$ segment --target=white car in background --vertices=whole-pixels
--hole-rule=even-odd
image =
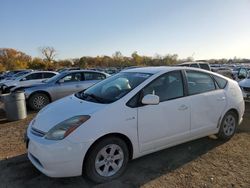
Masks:
[[[246,102],[250,102],[250,74],[248,77],[244,79],[239,82],[239,85],[242,91],[243,95],[244,98]]]
[[[33,71],[31,72],[26,74],[15,78],[16,79],[10,80],[5,81],[1,87],[2,93],[5,93],[10,92],[11,88],[17,87],[23,87],[28,86],[41,82],[58,74],[60,74],[59,73],[51,71]]]
[[[194,68],[180,67],[146,67],[126,70],[98,83],[86,90],[59,100],[44,107],[30,123],[27,130],[27,137],[28,157],[35,167],[48,176],[53,177],[66,177],[84,175],[96,182],[102,182],[109,181],[121,175],[124,171],[129,160],[182,143],[216,133],[220,139],[229,140],[234,134],[237,127],[241,122],[245,108],[241,91],[238,83],[228,78],[212,72]]]
[[[6,82],[8,81],[17,79],[17,78],[29,73],[33,71],[34,70],[31,70],[27,69],[29,70],[25,70],[19,71],[19,72],[14,74],[11,76],[9,76],[5,78],[0,80],[0,87]]]

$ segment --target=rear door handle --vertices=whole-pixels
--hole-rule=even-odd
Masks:
[[[188,109],[188,106],[184,105],[181,105],[178,109],[178,110],[183,111]]]
[[[76,88],[79,88],[80,86],[81,85],[76,85]]]

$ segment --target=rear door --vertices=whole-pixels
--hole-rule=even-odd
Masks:
[[[216,130],[220,119],[222,118],[222,114],[226,106],[226,97],[223,89],[219,89],[210,74],[198,71],[186,71],[188,86],[188,91],[191,104],[191,136],[205,135],[210,132],[212,132]]]

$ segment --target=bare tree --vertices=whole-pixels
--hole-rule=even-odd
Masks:
[[[45,47],[40,47],[39,49],[42,54],[45,61],[51,62],[55,59],[56,55],[56,51],[53,47],[47,46]]]

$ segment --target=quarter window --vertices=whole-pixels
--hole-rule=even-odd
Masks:
[[[184,96],[183,83],[182,79],[182,75],[180,71],[175,71],[162,75],[164,76],[161,76],[152,82],[142,90],[144,96],[148,94],[154,94],[160,97],[160,102],[168,100],[177,98],[182,97]]]
[[[206,92],[211,91],[216,89],[215,83],[214,82],[210,75],[205,73],[194,71],[187,71],[187,72],[188,90],[190,95],[192,95]]]
[[[220,89],[224,89],[226,87],[227,81],[224,79],[218,76],[213,75],[214,78],[218,85]]]

